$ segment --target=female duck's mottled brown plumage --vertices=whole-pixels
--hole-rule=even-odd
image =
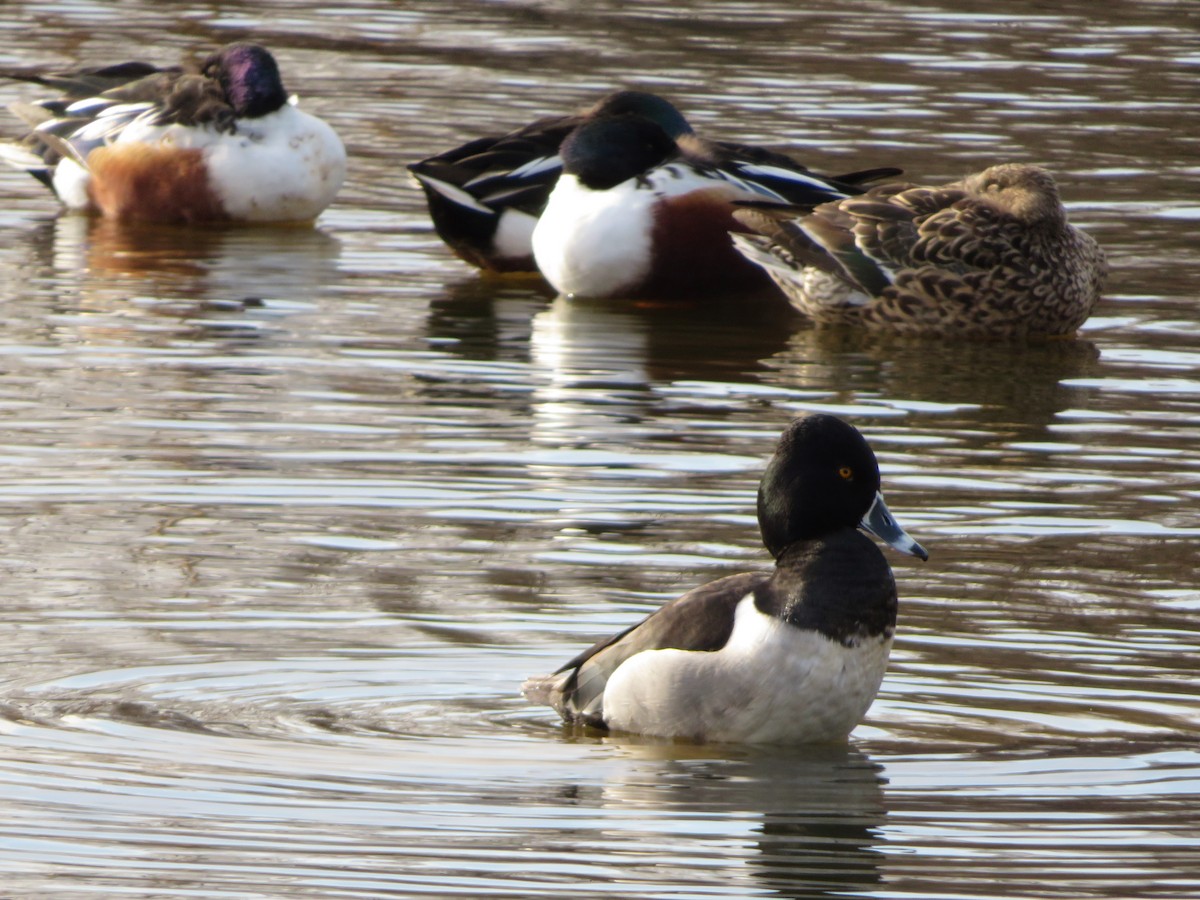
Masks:
[[[941,188],[889,183],[869,190],[866,194],[824,204],[808,215],[785,209],[745,209],[735,215],[759,234],[733,236],[742,253],[766,269],[795,307],[818,323],[863,326],[897,333],[1005,337],[1070,335],[1088,318],[1099,298],[1106,267],[1103,253],[1093,239],[1068,223],[1052,175],[1037,166],[1005,163]]]

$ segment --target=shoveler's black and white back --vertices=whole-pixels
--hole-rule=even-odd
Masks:
[[[825,204],[812,211],[762,208],[739,211],[736,218],[759,234],[733,236],[739,250],[769,273],[795,307],[818,323],[859,326],[898,333],[992,337],[1055,336],[1072,334],[1089,316],[1099,300],[1106,271],[1104,254],[1093,238],[1069,224],[1053,177],[1045,169],[1029,164],[1003,164],[940,188],[893,183],[874,187],[861,196]]]
[[[561,172],[560,145],[577,127],[599,116],[633,113],[649,118],[674,137],[692,131],[683,115],[668,100],[648,92],[625,90],[609,93],[588,109],[569,115],[546,117],[504,135],[483,137],[407,166],[424,191],[433,224],[441,239],[463,260],[482,269],[495,272],[536,272],[531,243],[532,231]]]
[[[733,217],[738,203],[753,202],[810,207],[861,192],[859,181],[897,170],[875,170],[838,178],[820,176],[783,157],[764,151],[735,153],[689,134],[674,138],[642,115],[598,116],[574,130],[559,148],[564,168],[531,236],[535,260],[546,280],[563,294],[593,297],[693,297],[767,284],[762,272],[735,252],[728,233],[742,227]]]
[[[683,115],[668,99],[644,91],[622,90],[608,94],[591,107],[576,114],[544,118],[507,134],[476,139],[462,146],[409,165],[409,169],[424,191],[436,232],[460,258],[486,271],[505,272],[537,270],[530,238],[564,167],[560,152],[563,141],[582,125],[611,116],[636,115],[656,123],[671,139],[687,139],[692,146],[741,178],[761,180],[795,203],[813,202],[811,187],[803,182],[808,170],[787,155],[737,143],[701,140]],[[847,174],[834,180],[849,186],[900,172],[892,168]]]
[[[831,415],[812,415],[795,421],[785,431],[763,477],[758,496],[758,516],[763,542],[776,561],[774,572],[732,575],[690,591],[624,632],[595,644],[551,675],[530,678],[522,688],[528,699],[554,707],[567,722],[642,734],[699,741],[817,743],[843,741],[863,717],[879,689],[890,651],[897,613],[897,593],[891,569],[876,545],[856,528],[868,530],[901,551],[926,559],[928,554],[891,517],[879,489],[879,471],[873,452],[856,429]]]
[[[19,144],[3,145],[0,155],[51,188],[67,208],[116,218],[161,222],[298,222],[312,220],[333,201],[345,177],[346,159],[343,143],[325,122],[300,110],[285,92],[276,62],[268,50],[252,43],[233,43],[212,54],[195,73],[137,62],[53,74],[4,70],[0,75],[53,88],[63,96],[37,103],[13,103],[9,107],[33,129]]]

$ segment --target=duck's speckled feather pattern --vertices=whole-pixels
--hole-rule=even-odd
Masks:
[[[876,187],[861,196],[825,204],[806,217],[764,209],[740,211],[737,217],[760,235],[735,239],[744,253],[767,269],[797,308],[819,323],[863,326],[900,333],[937,333],[986,336],[1063,335],[1072,333],[1088,318],[1100,297],[1106,266],[1103,252],[1092,238],[1068,223],[1051,175],[1036,166],[1002,165],[942,188],[897,184]]]

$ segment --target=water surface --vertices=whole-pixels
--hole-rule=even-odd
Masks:
[[[169,62],[198,47],[253,36],[277,50],[290,88],[341,131],[353,155],[347,188],[314,229],[144,230],[57,216],[51,198],[21,173],[1,171],[0,555],[5,587],[0,639],[0,861],[4,897],[654,897],[1193,897],[1200,894],[1200,713],[1197,708],[1200,331],[1195,313],[1200,179],[1194,112],[1200,24],[1189,3],[923,3],[690,4],[355,3],[330,11],[317,4],[9,3],[0,15],[0,65],[81,65],[134,56]],[[813,331],[783,312],[568,302],[531,280],[484,281],[440,246],[402,164],[474,137],[587,103],[616,84],[667,92],[704,133],[791,148],[821,171],[898,164],[915,180],[953,179],[998,160],[1038,161],[1056,172],[1072,218],[1102,241],[1114,266],[1105,301],[1078,339],[1031,346],[899,341]],[[760,468],[789,417],[830,410],[858,424],[879,452],[890,506],[932,553],[927,564],[890,554],[903,602],[895,653],[879,699],[846,749],[706,747],[572,733],[517,696],[518,684],[705,579],[767,566],[752,514]],[[31,94],[6,84],[5,101]]]

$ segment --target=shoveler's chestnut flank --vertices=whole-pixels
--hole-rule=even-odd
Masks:
[[[0,75],[53,88],[64,94],[58,99],[9,106],[33,128],[19,145],[4,145],[0,155],[51,188],[68,209],[124,219],[157,222],[302,222],[314,219],[333,201],[345,177],[346,157],[342,142],[325,122],[300,110],[285,92],[275,59],[265,48],[252,43],[233,43],[212,54],[195,73],[136,62],[56,74],[4,71]]]
[[[789,156],[732,142],[701,141],[680,111],[667,99],[644,91],[624,90],[610,93],[588,109],[573,115],[548,117],[505,135],[481,138],[407,166],[426,194],[432,222],[439,236],[461,259],[482,269],[497,272],[536,271],[530,236],[562,171],[561,142],[582,125],[597,119],[625,114],[638,115],[655,123],[672,139],[687,138],[723,164],[738,168],[739,177],[764,179],[797,203],[809,198],[788,193],[789,173],[808,174],[806,169]],[[895,169],[880,169],[838,177],[849,186],[900,172]]]
[[[819,414],[798,419],[785,430],[763,476],[758,495],[758,517],[763,543],[776,561],[774,572],[731,575],[690,591],[622,633],[597,643],[552,674],[529,679],[522,689],[529,700],[552,706],[569,723],[692,741],[760,743],[815,743],[844,741],[869,708],[879,688],[890,652],[897,613],[897,593],[891,569],[878,547],[855,528],[865,529],[903,552],[927,559],[926,551],[898,526],[883,501],[876,458],[860,432],[834,416]]]
[[[1099,300],[1106,271],[1105,256],[1094,239],[1069,224],[1053,177],[1043,169],[1029,164],[1003,164],[942,187],[891,184],[874,187],[864,195],[826,204],[811,212],[765,208],[739,211],[735,218],[760,234],[733,236],[739,250],[769,273],[797,308],[818,323],[857,326],[906,334],[994,337],[1057,336],[1072,334],[1089,316]]]
[[[561,145],[562,173],[533,232],[534,257],[541,273],[560,293],[592,297],[692,297],[767,284],[762,273],[736,253],[727,232],[741,227],[732,216],[739,202],[755,201],[808,207],[861,192],[856,180],[895,170],[856,173],[847,180],[819,176],[795,164],[786,169],[765,152],[751,161],[725,153],[720,147],[685,134],[676,141],[653,121],[637,115],[598,117],[577,128]]]

